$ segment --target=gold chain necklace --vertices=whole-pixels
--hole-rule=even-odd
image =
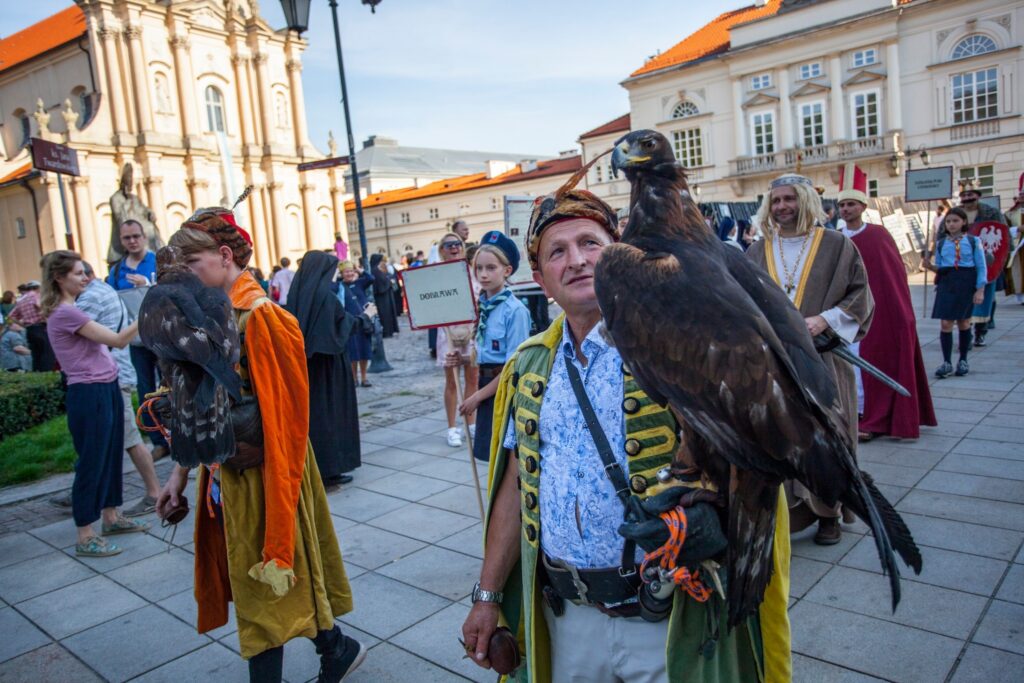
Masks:
[[[791,272],[786,263],[784,254],[785,250],[781,235],[779,239],[779,255],[782,266],[785,285],[783,286],[788,297],[794,288],[797,272],[803,260],[811,235],[811,231],[809,230],[803,241],[799,254]]]

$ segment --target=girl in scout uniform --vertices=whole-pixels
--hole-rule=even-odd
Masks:
[[[531,322],[528,310],[513,294],[507,285],[507,280],[518,267],[520,259],[518,249],[513,241],[499,231],[490,231],[484,237],[473,259],[473,269],[481,290],[479,298],[479,320],[476,338],[478,357],[478,390],[466,398],[459,407],[459,413],[467,417],[476,411],[476,437],[473,443],[473,452],[476,459],[487,462],[489,458],[494,400],[503,366],[512,353],[529,335]]]

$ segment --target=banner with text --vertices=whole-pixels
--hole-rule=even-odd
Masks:
[[[469,264],[463,259],[403,270],[401,275],[407,303],[411,328],[418,329],[473,323],[477,318],[477,304],[470,275]]]

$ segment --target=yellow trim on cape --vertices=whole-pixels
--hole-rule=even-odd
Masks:
[[[824,228],[814,226],[811,242],[793,303],[796,308],[800,309],[812,265],[817,255],[823,238]],[[781,287],[782,283],[777,271],[774,259],[774,243],[772,238],[766,235],[764,239],[766,243],[765,256],[766,268],[771,278]]]

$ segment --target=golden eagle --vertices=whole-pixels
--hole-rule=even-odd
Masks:
[[[730,627],[756,611],[770,577],[778,488],[785,479],[797,479],[827,504],[844,503],[871,527],[882,566],[890,578],[893,610],[900,598],[899,572],[893,550],[919,574],[923,560],[905,523],[867,475],[858,469],[838,405],[836,386],[814,346],[803,319],[780,288],[764,272],[711,233],[690,196],[683,171],[665,137],[649,129],[627,133],[613,148],[611,165],[631,182],[630,215],[620,243],[606,247],[595,271],[595,288],[608,333],[645,393],[662,404],[670,404],[684,426],[684,441],[697,466],[723,491],[729,491],[727,594]]]
[[[240,340],[230,300],[223,290],[206,287],[180,260],[178,251],[173,247],[163,247],[157,253],[157,284],[147,292],[139,310],[139,331],[143,344],[157,356],[164,382],[170,390],[171,407],[167,412],[171,434],[171,456],[184,467],[218,464],[234,454],[236,447],[230,412],[231,399],[241,400],[241,380],[234,368],[240,357]]]

